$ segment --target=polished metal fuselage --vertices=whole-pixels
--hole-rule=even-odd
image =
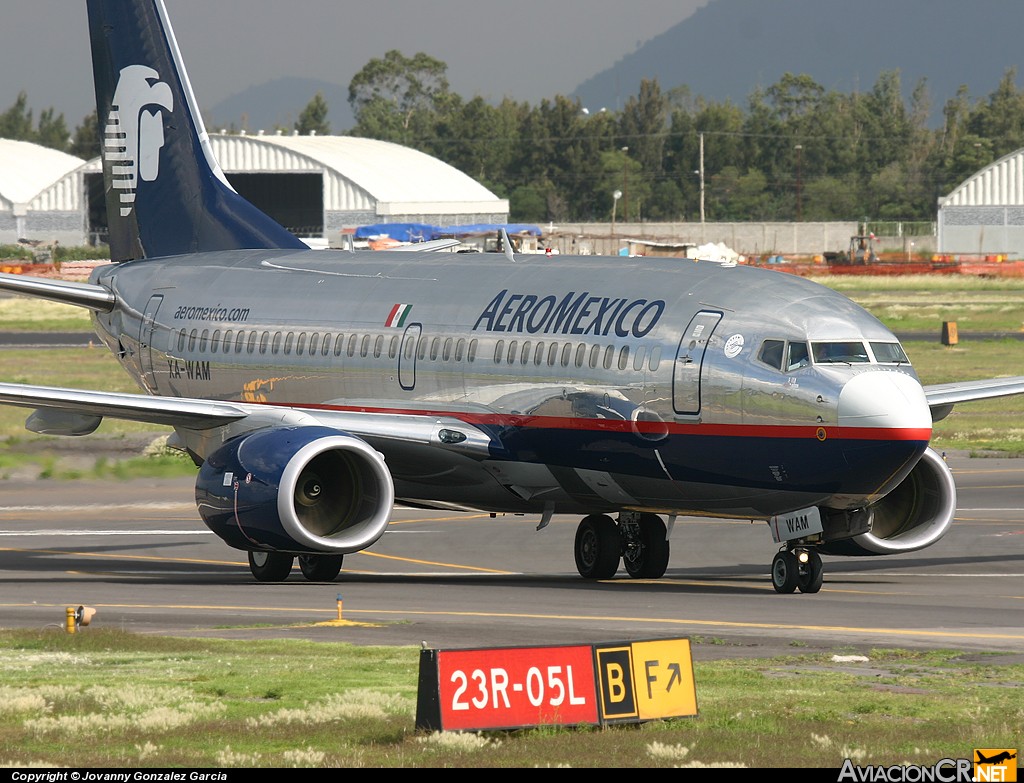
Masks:
[[[758,518],[809,505],[860,506],[890,489],[909,472],[927,444],[927,435],[903,433],[899,423],[872,419],[853,436],[840,417],[839,398],[852,377],[865,373],[893,373],[918,384],[910,365],[812,365],[785,373],[758,360],[764,339],[897,341],[884,325],[849,299],[813,282],[776,271],[685,259],[515,256],[469,254],[314,251],[230,251],[101,267],[92,280],[113,290],[121,307],[93,315],[98,332],[143,389],[151,393],[300,409],[317,421],[344,427],[361,415],[385,422],[365,437],[386,456],[399,499],[409,503],[514,512],[636,509]],[[452,417],[487,434],[492,445],[485,456],[411,444],[387,436],[387,419]],[[179,436],[200,458],[211,447],[210,436],[179,430]]]

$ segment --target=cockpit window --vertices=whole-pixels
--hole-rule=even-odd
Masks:
[[[886,363],[909,364],[909,360],[902,347],[899,343],[870,342],[870,346],[877,363]]]
[[[810,362],[807,344],[802,342],[790,342],[788,348],[788,358],[786,370],[790,371],[802,368],[808,366]]]
[[[761,347],[758,356],[758,360],[776,369],[781,369],[783,356],[784,342],[780,340],[765,340]]]
[[[869,363],[870,359],[864,343],[859,341],[844,341],[842,342],[818,342],[812,343],[812,351],[814,362],[818,364],[839,364]]]
[[[805,342],[787,342],[782,340],[768,339],[763,342],[757,356],[758,360],[774,369],[789,372],[808,366],[810,362],[808,347]]]

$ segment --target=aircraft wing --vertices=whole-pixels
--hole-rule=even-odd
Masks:
[[[928,385],[924,386],[925,395],[932,414],[933,421],[939,421],[947,416],[955,404],[1020,394],[1024,394],[1024,376],[1011,377]]]
[[[432,240],[389,248],[392,251],[401,251],[414,252],[418,251],[425,252],[434,252],[454,247],[461,244],[460,240],[452,238],[441,238],[443,239]]]
[[[248,411],[231,403],[125,393],[119,393],[40,386],[0,383],[0,404],[56,411],[80,416],[101,418],[105,416],[133,421],[198,429],[207,429],[223,425],[247,417]]]
[[[501,449],[499,443],[481,430],[454,417],[391,414],[229,402],[128,393],[119,393],[51,387],[0,383],[0,404],[36,409],[25,426],[33,432],[60,435],[84,435],[93,432],[104,417],[204,431],[237,422],[236,433],[294,420],[298,417],[309,417],[355,436],[378,442],[387,441],[409,447],[438,446],[450,451],[481,458]]]

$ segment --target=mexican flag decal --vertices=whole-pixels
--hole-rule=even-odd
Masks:
[[[413,306],[409,304],[395,304],[391,310],[385,322],[385,327],[403,327],[407,318]]]

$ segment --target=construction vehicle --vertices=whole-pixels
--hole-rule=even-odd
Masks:
[[[878,257],[872,245],[875,239],[873,234],[867,235],[857,235],[850,237],[849,251],[831,251],[823,253],[824,260],[831,265],[860,265],[878,262]]]

